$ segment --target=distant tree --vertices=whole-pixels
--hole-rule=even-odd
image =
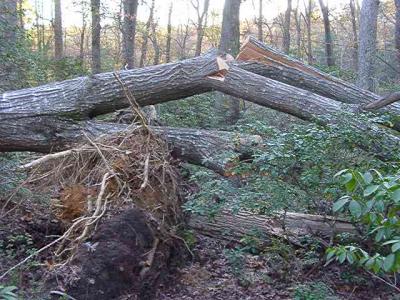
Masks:
[[[306,5],[305,10],[304,20],[305,20],[307,35],[307,59],[309,64],[313,64],[314,62],[313,50],[312,45],[312,15],[314,8],[314,1],[312,0],[308,0],[308,4],[304,3]]]
[[[173,8],[173,2],[171,1],[168,14],[168,21],[167,30],[166,49],[166,61],[168,64],[171,60],[171,50],[172,32],[172,27],[171,20]]]
[[[153,21],[151,25],[151,29],[152,31],[150,38],[153,46],[154,54],[153,63],[154,65],[158,65],[160,62],[160,56],[161,52],[160,47],[158,40],[157,33],[157,28],[158,24],[157,23]]]
[[[328,5],[324,3],[324,0],[319,0],[321,10],[323,18],[324,27],[325,35],[325,53],[327,66],[334,66],[335,64],[334,54],[333,47],[333,40],[331,30],[331,23],[329,17],[329,10]]]
[[[376,53],[377,31],[377,24],[379,5],[379,0],[363,0],[361,9],[360,22],[359,45],[359,51],[358,60],[359,64],[358,79],[357,83],[361,88],[373,91],[375,90],[374,78],[375,74]]]
[[[200,1],[198,0],[191,0],[191,5],[195,8],[197,15],[197,21],[196,28],[197,38],[196,45],[195,56],[199,56],[201,53],[203,37],[204,37],[204,29],[206,25],[209,6],[210,0],[204,0],[203,9],[201,9]]]
[[[354,70],[358,70],[358,43],[357,18],[357,14],[355,0],[350,0],[350,8],[351,18],[353,37],[353,52],[352,56],[353,66]],[[400,0],[395,0],[399,1],[400,4]]]
[[[61,0],[55,0],[54,3],[54,25],[53,23],[54,31],[54,56],[56,61],[62,59],[63,55],[64,46],[63,45],[63,36],[62,19],[62,15]]]
[[[130,69],[134,67],[135,48],[136,25],[138,4],[138,0],[124,0],[123,3],[124,20],[123,23],[123,50],[124,64],[126,68]]]
[[[153,23],[155,4],[155,0],[152,0],[150,8],[150,11],[148,19],[146,23],[145,28],[143,34],[143,38],[141,52],[140,62],[139,66],[141,67],[145,66],[147,60],[148,42],[149,37],[152,23]]]
[[[302,38],[302,29],[301,14],[299,8],[299,0],[297,0],[297,4],[295,9],[294,12],[294,17],[296,29],[296,52],[298,57],[301,57],[302,55],[302,50],[301,46]]]
[[[288,54],[290,50],[291,38],[290,32],[291,22],[292,4],[292,0],[287,0],[287,8],[285,14],[283,30],[283,51]]]
[[[395,42],[397,61],[397,68],[400,72],[400,0],[395,0],[396,12],[395,31]]]
[[[101,26],[100,22],[101,18],[100,13],[100,8],[101,0],[91,0],[91,5],[92,27],[92,74],[96,74],[101,72]]]
[[[241,0],[225,0],[221,33],[220,44],[219,49],[224,52],[228,53],[234,56],[238,55],[240,48],[240,10]],[[239,118],[240,114],[240,102],[238,98],[227,97],[228,106],[230,110],[230,115],[226,121],[233,124],[236,123]]]
[[[262,41],[262,43],[264,39],[263,28],[264,19],[263,16],[263,0],[259,0],[259,11],[257,23],[258,33],[258,40]]]

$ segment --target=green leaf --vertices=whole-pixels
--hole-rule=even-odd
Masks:
[[[349,169],[346,169],[342,170],[338,172],[333,176],[336,177],[337,177],[349,171]]]
[[[396,202],[396,203],[400,202],[400,188],[398,189],[397,189],[393,192],[391,196],[392,200]]]
[[[346,190],[349,192],[353,192],[357,185],[357,182],[355,178],[353,177],[350,181],[345,184]]]
[[[353,217],[359,218],[361,216],[362,212],[362,208],[358,201],[352,200],[349,205],[349,210]]]
[[[393,244],[391,249],[393,253],[394,252],[398,252],[396,251],[400,250],[400,242],[396,242],[398,243]]]
[[[386,272],[389,272],[393,266],[395,262],[395,256],[393,253],[389,255],[384,259],[383,268]]]
[[[341,175],[341,180],[340,180],[342,184],[346,184],[352,180],[353,178],[353,174],[349,173],[344,174],[342,177]]]
[[[338,260],[339,258],[339,262],[342,264],[345,260],[347,256],[346,253],[346,252],[344,252],[340,254]]]
[[[365,172],[363,175],[363,179],[365,183],[366,184],[368,185],[369,184],[373,181],[373,177],[371,173],[369,172]]]
[[[379,185],[371,185],[367,187],[366,188],[364,191],[364,196],[366,197],[371,195],[376,192],[379,187]]]
[[[336,212],[340,211],[343,207],[345,205],[350,201],[348,196],[344,197],[343,197],[337,201],[333,204],[333,211]]]

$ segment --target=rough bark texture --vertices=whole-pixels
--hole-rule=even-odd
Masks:
[[[100,51],[101,47],[101,42],[100,38],[101,34],[100,15],[100,0],[91,0],[91,5],[92,27],[92,41],[91,39],[92,47],[92,61],[91,65],[93,74],[96,74],[101,72],[101,55]]]
[[[302,236],[313,234],[317,234],[328,237],[335,233],[356,233],[356,229],[350,222],[332,217],[297,213],[291,213],[281,214],[277,216],[269,216],[259,215],[243,211],[236,214],[227,211],[223,211],[212,219],[204,216],[196,215],[192,215],[189,222],[189,226],[202,234],[211,236],[219,239],[240,241],[242,237],[256,231],[268,236],[277,236],[281,237],[286,236],[291,240],[293,237],[296,240]]]
[[[312,32],[311,30],[312,26],[311,22],[312,22],[313,4],[313,0],[309,0],[306,8],[305,21],[307,29],[307,59],[309,64],[313,64],[314,62],[313,52],[312,45]]]
[[[358,82],[358,86],[366,90],[375,91],[375,82],[374,78],[375,74],[376,52],[377,27],[377,23],[379,4],[379,0],[363,0],[362,4],[360,20],[359,47],[359,54],[358,59],[359,65]]]
[[[123,33],[123,44],[124,64],[128,70],[134,68],[135,47],[136,25],[137,16],[138,0],[124,0],[123,5],[124,14]]]
[[[286,55],[258,41],[251,36],[244,44],[238,57],[240,67],[247,70],[269,78],[283,82],[290,85],[295,86],[343,103],[356,104],[363,106],[381,99],[381,97],[369,91],[365,90],[345,81],[318,70]],[[400,104],[392,104],[383,110],[400,116]]]
[[[59,60],[62,59],[63,55],[63,36],[62,21],[62,17],[61,0],[55,0],[54,5],[55,8],[54,13],[54,41],[55,49],[54,47],[55,53],[55,60]]]
[[[223,80],[214,76],[210,76],[208,80],[211,86],[217,90],[233,96],[239,98],[245,99],[254,103],[276,110],[287,113],[302,119],[330,126],[336,124],[344,125],[349,128],[360,137],[365,137],[358,142],[359,146],[366,150],[376,154],[380,157],[386,159],[397,159],[397,150],[400,144],[400,139],[374,124],[366,121],[360,121],[348,114],[357,111],[358,106],[344,105],[334,100],[267,78],[252,73],[231,65],[223,76]]]
[[[333,44],[329,14],[329,10],[328,5],[324,3],[324,0],[319,0],[321,10],[323,17],[325,36],[325,48],[326,62],[328,66],[334,66],[335,62],[333,50]]]
[[[290,50],[291,38],[290,32],[291,22],[292,4],[292,0],[287,0],[287,8],[285,14],[284,24],[283,29],[283,51],[287,54],[288,54]]]

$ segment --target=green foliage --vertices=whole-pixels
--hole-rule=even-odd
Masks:
[[[327,250],[327,259],[328,263],[335,260],[341,263],[347,262],[350,264],[361,266],[377,274],[387,273],[391,274],[400,272],[400,175],[398,172],[393,175],[383,175],[378,171],[374,169],[363,173],[350,169],[345,169],[336,174],[339,181],[345,188],[346,194],[333,204],[333,211],[338,213],[343,212],[348,213],[353,220],[365,233],[365,237],[371,246],[365,251],[361,245],[338,245]]]
[[[13,286],[6,286],[0,285],[0,300],[18,300],[18,296],[15,292],[17,289],[17,287]]]
[[[338,298],[334,296],[332,291],[325,283],[321,282],[314,282],[307,284],[299,285],[296,289],[294,293],[293,298],[296,300],[317,300],[338,299]]]

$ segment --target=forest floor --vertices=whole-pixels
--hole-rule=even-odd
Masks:
[[[193,256],[189,255],[165,285],[160,287],[156,300],[189,299],[207,300],[230,299],[296,299],[300,300],[335,299],[397,299],[390,288],[361,271],[337,265],[324,266],[323,253],[312,241],[307,248],[299,248],[276,239],[267,247],[259,252],[249,248],[244,248],[236,244],[217,240],[188,231],[192,236],[190,237]],[[52,240],[52,236],[60,234],[60,225],[56,219],[48,218],[52,215],[49,207],[32,202],[28,199],[18,207],[11,205],[7,208],[10,212],[0,220],[0,272],[3,272],[37,249],[41,248]],[[20,299],[47,300],[48,290],[44,285],[44,281],[52,271],[51,252],[45,252],[9,276],[5,284],[18,286]],[[119,300],[135,299],[133,296],[125,295]]]

